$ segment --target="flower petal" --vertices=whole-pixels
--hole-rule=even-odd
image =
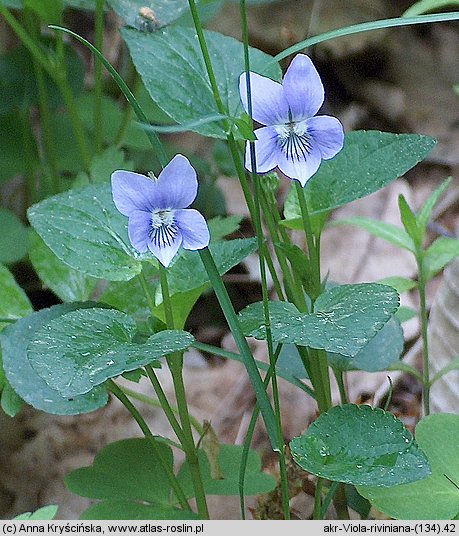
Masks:
[[[151,214],[146,212],[137,210],[131,213],[129,217],[128,228],[128,233],[131,244],[141,253],[145,253],[148,249],[149,234],[151,227]]]
[[[277,164],[279,150],[278,145],[278,133],[271,127],[263,127],[255,131],[257,139],[254,143],[255,146],[257,173],[265,173],[275,168]],[[245,168],[252,172],[250,149],[249,141],[246,145],[245,164]]]
[[[319,147],[314,144],[305,158],[287,158],[283,152],[281,155],[278,164],[279,169],[289,178],[298,180],[304,188],[307,181],[315,174],[319,167],[321,162],[321,155]]]
[[[128,171],[118,170],[113,173],[111,177],[113,199],[116,207],[124,216],[129,216],[135,211],[150,211],[152,208],[152,204],[155,194],[155,183],[144,175]]]
[[[182,243],[182,236],[180,230],[178,230],[174,238],[170,243],[170,245],[165,245],[161,247],[155,244],[150,240],[148,240],[148,247],[151,252],[158,260],[163,266],[167,268],[176,254]]]
[[[183,238],[182,244],[185,249],[192,250],[202,249],[208,246],[210,238],[209,230],[206,222],[203,216],[196,209],[186,209],[175,211],[175,222],[180,231]]]
[[[198,185],[196,172],[186,157],[178,153],[161,172],[156,183],[155,200],[155,208],[166,209],[179,209],[188,207],[196,199]]]
[[[339,120],[334,117],[328,116],[319,116],[308,119],[307,123],[307,131],[319,148],[323,159],[329,159],[333,157],[342,149],[344,141],[344,132],[343,127]]]
[[[324,88],[318,73],[310,58],[303,54],[298,54],[292,61],[284,77],[283,84],[284,94],[290,107],[294,121],[299,121],[314,116],[322,106],[324,99]]]
[[[250,72],[250,77],[252,100],[252,114],[255,121],[268,126],[287,122],[289,117],[289,108],[287,100],[285,99],[282,85],[266,77],[260,75],[256,73]],[[244,109],[248,114],[248,100],[246,82],[246,72],[240,76],[239,88],[240,94]]]

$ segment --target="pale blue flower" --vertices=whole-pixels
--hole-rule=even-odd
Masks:
[[[255,130],[256,137],[255,146],[257,173],[265,173],[277,167],[289,178],[298,180],[303,186],[319,168],[322,159],[331,159],[342,149],[344,138],[343,128],[338,119],[330,116],[316,116],[324,101],[324,89],[319,74],[308,56],[300,54],[294,58],[285,74],[282,84],[250,71],[253,119],[266,127]],[[240,94],[244,108],[248,113],[248,102],[245,72],[240,76]],[[249,143],[247,143],[245,165],[248,170],[252,171]]]
[[[196,198],[198,185],[196,173],[187,158],[181,155],[176,155],[160,174],[158,178],[146,176],[132,172],[119,170],[114,172],[111,177],[113,200],[118,210],[128,218],[128,235],[133,246],[141,253],[151,252],[164,267],[168,266],[180,247],[190,250],[204,249],[209,243],[209,232],[205,219],[197,210],[188,208]]]

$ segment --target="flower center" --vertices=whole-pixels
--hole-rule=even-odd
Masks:
[[[177,235],[178,229],[175,222],[174,215],[175,211],[171,209],[163,209],[159,210],[156,210],[151,213],[151,228],[149,232],[150,239],[159,248],[170,246]]]
[[[285,124],[276,126],[274,127],[278,135],[278,144],[285,156],[289,160],[304,160],[310,153],[312,148],[311,143],[311,137],[307,130],[307,126],[306,121],[294,122],[296,121],[291,121]]]

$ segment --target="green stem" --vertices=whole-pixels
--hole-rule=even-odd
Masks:
[[[260,406],[255,404],[247,431],[244,442],[244,448],[242,452],[241,461],[239,468],[239,502],[241,510],[241,515],[242,519],[245,519],[245,509],[244,494],[245,479],[247,467],[247,463],[249,458],[250,446],[252,442],[253,435],[260,410]],[[285,456],[282,456],[279,461],[279,468],[281,476],[281,483],[282,503],[284,508],[284,493],[282,479],[282,474],[287,471],[285,464]],[[275,369],[270,364],[270,366],[263,382],[266,390],[274,374]],[[282,344],[279,343],[274,354],[274,366],[282,349]],[[284,462],[283,467],[281,465],[281,458]],[[288,515],[290,515],[290,506],[288,509]],[[288,496],[288,488],[287,490],[287,498]]]
[[[49,165],[51,182],[47,179],[47,172],[44,181],[46,185],[42,193],[43,197],[48,197],[60,191],[60,179],[57,166],[57,158],[56,147],[54,142],[49,103],[48,94],[42,65],[35,56],[32,55],[32,61],[38,92],[39,106],[41,129],[43,136],[46,161]],[[24,9],[24,17],[30,34],[38,41],[39,37],[39,33],[36,27],[36,23],[34,18],[28,9]]]
[[[276,418],[255,361],[244,335],[225,286],[222,281],[217,268],[208,248],[199,251],[200,256],[221,307],[242,357],[259,405],[273,450],[278,451],[282,448],[278,439]]]
[[[341,404],[347,404],[348,400],[344,381],[344,375],[343,371],[339,370],[333,370],[336,379],[340,395]]]
[[[100,152],[102,148],[102,97],[103,93],[102,88],[102,63],[96,56],[94,67],[94,144],[96,154]],[[104,29],[104,0],[96,0],[95,19],[95,47],[103,53]]]
[[[333,499],[333,503],[339,519],[349,520],[349,514],[346,495],[345,491],[345,487],[344,483],[339,483],[337,490]]]
[[[318,520],[322,519],[322,491],[323,485],[325,481],[324,479],[319,477],[316,484],[315,496],[314,503],[313,518],[314,520]]]
[[[201,519],[208,519],[209,515],[197,450],[194,441],[190,420],[183,377],[183,354],[176,353],[166,359],[172,376],[183,435],[182,445],[185,451],[186,458],[190,469],[196,500],[199,515]],[[168,329],[174,329],[174,323],[172,305],[170,297],[166,269],[159,263],[160,282],[166,323]]]
[[[120,387],[124,393],[132,398],[144,403],[153,407],[158,408],[164,409],[163,401],[158,395],[158,400],[138,392],[125,387]],[[205,431],[203,427],[197,419],[190,414],[190,421],[193,427],[200,436],[204,435]],[[178,415],[178,408],[168,404],[171,410],[174,415]],[[161,398],[165,397],[165,394],[160,385],[162,394]],[[158,380],[155,374],[156,380],[157,382]]]
[[[174,410],[174,409],[170,404],[155,373],[154,369],[150,366],[146,366],[145,369],[148,376],[158,399],[158,402],[162,408],[174,432],[181,443],[186,442],[186,437],[185,439],[184,433],[180,425],[175,416],[175,413],[178,413],[178,409]]]
[[[426,301],[426,277],[423,262],[423,251],[419,249],[416,254],[416,259],[418,267],[419,277],[419,281],[418,285],[420,298],[420,309],[421,331],[423,346],[423,369],[422,373],[423,379],[423,401],[424,415],[426,416],[430,414],[430,390],[431,386],[430,377],[429,351],[428,338],[428,321]]]
[[[168,464],[159,448],[154,436],[143,418],[137,409],[132,403],[121,389],[113,380],[109,380],[107,383],[109,389],[120,401],[130,413],[136,421],[146,437],[152,440],[151,444],[156,456],[158,459],[182,507],[187,510],[191,510],[183,490],[177,478]]]
[[[311,296],[312,305],[320,293],[320,287],[321,283],[320,278],[320,271],[316,270],[320,262],[317,258],[316,244],[314,242],[314,237],[311,224],[303,188],[299,182],[295,180],[295,185],[300,207],[307,244],[312,267],[313,279],[313,296]]]
[[[223,115],[228,115],[223,104],[218,87],[217,81],[214,73],[212,63],[200,19],[195,0],[188,0],[189,5],[195,28],[205,64],[212,90],[213,96],[219,112]]]
[[[277,435],[278,445],[282,447],[279,453],[279,462],[281,481],[281,489],[284,518],[288,520],[290,515],[288,481],[285,458],[285,447],[283,438],[278,384],[275,369],[275,362],[269,307],[269,300],[266,275],[264,239],[261,218],[260,200],[261,196],[261,185],[256,173],[257,166],[256,161],[255,145],[253,141],[249,143],[252,171],[251,175],[254,188],[254,222],[258,245],[262,292],[263,310],[270,369],[272,371],[271,380],[276,421]],[[245,69],[248,74],[250,71],[250,63],[248,41],[248,30],[245,0],[240,0],[240,10],[242,21],[242,27],[244,50]],[[253,127],[250,77],[246,77],[248,100],[248,114]],[[269,252],[267,252],[266,258],[269,257]]]

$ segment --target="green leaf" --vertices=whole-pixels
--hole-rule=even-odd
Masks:
[[[422,237],[424,236],[427,224],[431,217],[433,209],[438,202],[440,198],[449,186],[451,183],[452,178],[449,177],[436,189],[432,193],[422,207],[418,214],[416,218],[419,229]]]
[[[314,313],[301,315],[293,304],[282,302],[270,302],[269,305],[273,340],[277,342],[289,343],[321,349],[353,357],[372,339],[397,310],[399,303],[398,295],[395,290],[388,286],[375,284],[358,284],[337,286],[320,295],[315,304]],[[248,305],[238,316],[245,334],[257,338],[265,338],[262,302]]]
[[[193,341],[193,337],[188,333],[179,331],[162,331],[153,335],[142,345],[132,342],[137,329],[133,319],[124,313],[111,309],[92,308],[73,311],[52,320],[37,331],[28,345],[27,356],[32,366],[39,376],[53,389],[59,391],[64,397],[72,397],[90,392],[94,388],[109,379],[151,363],[165,355],[186,349]]]
[[[396,246],[407,250],[411,252],[415,252],[415,246],[412,239],[405,230],[392,224],[387,223],[374,220],[370,218],[362,217],[354,217],[346,219],[333,221],[330,225],[350,225],[358,227],[369,232],[375,236],[384,240]]]
[[[410,279],[398,276],[393,276],[385,278],[378,281],[378,283],[387,285],[392,287],[400,294],[410,290],[417,287],[417,282]]]
[[[426,478],[430,473],[429,463],[423,453],[418,447],[411,434],[397,418],[381,409],[363,405],[346,404],[342,406],[335,407],[320,416],[303,435],[292,440],[290,446],[294,460],[305,470],[323,478],[355,485],[369,485],[393,489],[393,486]]]
[[[48,287],[64,302],[85,301],[89,299],[96,285],[96,281],[82,273],[71,268],[56,256],[36,233],[32,232],[30,235],[30,246],[29,257],[34,269],[44,284]]]
[[[152,33],[145,33],[132,29],[121,29],[122,35],[127,44],[136,68],[153,100],[163,111],[179,124],[185,123],[218,113],[197,37],[194,28],[178,27],[167,27]],[[234,39],[214,32],[204,31],[222,100],[231,117],[239,117],[243,112],[238,89],[238,81],[240,74],[244,72],[243,45]],[[282,73],[277,63],[272,63],[272,57],[256,49],[250,48],[251,70],[279,80]],[[226,138],[225,128],[221,122],[201,125],[192,130],[204,135],[221,138]]]
[[[177,259],[168,270],[168,274],[169,288],[171,295],[180,292],[184,292],[209,284],[209,279],[199,255],[196,251],[191,251],[183,250]],[[229,241],[219,241],[210,244],[209,249],[217,266],[220,275],[223,275],[249,255],[257,250],[257,241],[254,237],[245,239],[237,239]]]
[[[359,493],[368,499],[374,506],[387,515],[396,519],[415,520],[443,520],[455,518],[459,512],[459,468],[457,462],[457,446],[459,442],[459,416],[452,414],[435,414],[423,418],[416,426],[416,441],[426,455],[433,473],[427,478],[418,482],[396,486],[387,489],[362,486],[358,488]]]
[[[3,356],[3,365],[7,379],[15,391],[23,400],[37,409],[48,413],[62,415],[73,415],[90,412],[102,407],[107,403],[108,397],[106,391],[102,388],[94,389],[91,393],[69,399],[64,398],[56,391],[50,388],[36,373],[27,359],[27,346],[41,327],[47,324],[53,319],[76,309],[84,307],[93,307],[97,304],[91,302],[86,303],[60,304],[48,309],[44,309],[18,321],[5,329],[1,336],[1,341]]]
[[[15,517],[13,520],[50,520],[54,519],[56,514],[58,510],[58,506],[54,505],[49,505],[38,509],[33,512],[26,512]]]
[[[416,218],[413,212],[409,206],[406,200],[402,194],[400,194],[398,200],[399,208],[402,222],[405,229],[408,234],[415,244],[415,245],[420,246],[423,237],[418,226]]]
[[[207,456],[201,448],[199,451],[200,465],[204,488],[207,495],[239,495],[239,470],[244,446],[238,445],[222,444],[217,459],[217,463],[221,474],[221,478],[213,478],[211,472],[211,467]],[[276,480],[261,471],[261,463],[260,456],[254,450],[250,450],[247,462],[246,471],[246,475],[245,496],[257,495],[271,491],[276,487]],[[194,492],[193,483],[188,463],[185,461],[179,471],[178,479],[187,497],[194,497]]]
[[[427,280],[431,278],[445,267],[450,262],[456,257],[459,256],[459,240],[447,237],[438,237],[424,253],[422,262],[423,262]]]
[[[424,159],[427,154],[432,150],[436,142],[433,138],[426,136],[388,133],[376,131],[354,131],[346,134],[343,150],[332,159],[323,161],[318,171],[308,182],[303,190],[311,213],[327,211],[368,195],[379,190],[406,172]],[[289,226],[300,225],[301,214],[298,209],[294,214],[290,213],[287,218]],[[296,188],[291,187],[288,195],[287,204],[296,194]],[[299,203],[290,202],[293,207]],[[292,223],[291,219],[298,220]]]
[[[198,520],[199,516],[192,511],[161,505],[151,505],[142,503],[111,499],[94,504],[84,511],[80,517],[81,520]]]
[[[371,372],[386,370],[395,362],[399,360],[403,350],[404,344],[404,337],[400,322],[397,318],[392,317],[378,333],[352,358],[333,353],[328,353],[328,359],[331,366],[336,369],[345,371],[350,370],[361,370]]]
[[[72,471],[65,479],[66,486],[72,492],[78,495],[94,499],[103,499],[102,503],[95,504],[83,513],[81,519],[194,519],[198,517],[192,512],[177,509],[170,503],[171,487],[164,468],[158,457],[158,453],[172,472],[173,468],[173,454],[171,448],[163,442],[147,438],[122,440],[109,444],[97,454],[92,465]],[[152,445],[154,440],[156,447]]]
[[[189,5],[187,0],[169,0],[166,2],[159,0],[108,0],[109,4],[119,17],[123,19],[127,25],[140,30],[148,31],[149,29],[154,30],[172,23],[189,10]],[[151,11],[151,18],[143,17],[140,11],[142,7],[148,7]]]
[[[13,276],[8,269],[0,264],[0,287],[1,291],[0,308],[0,318],[5,318],[13,320],[16,320],[28,315],[33,311],[31,303],[23,290],[16,282]],[[0,321],[0,331],[9,324]]]
[[[399,321],[401,323],[407,322],[418,315],[417,311],[411,308],[405,306],[401,306],[397,311],[395,314],[395,316]]]
[[[16,393],[8,382],[6,382],[1,393],[0,399],[0,403],[2,410],[10,417],[14,417],[22,409],[23,403],[22,399]]]
[[[176,326],[182,326],[199,296],[209,287],[209,280],[199,255],[196,251],[181,250],[173,263],[168,269],[168,279]],[[148,303],[138,278],[125,282],[111,282],[101,296],[99,300],[133,315],[138,322],[145,322],[150,315]],[[240,262],[247,256],[255,251],[257,246],[257,239],[238,239],[229,241],[218,241],[210,244],[210,249],[217,265],[220,275],[224,275],[229,270]],[[158,274],[156,268],[149,263],[145,263],[146,275],[152,293],[155,297],[155,314],[164,321],[164,313],[161,294],[158,282]]]
[[[28,230],[17,217],[14,213],[9,210],[0,207],[0,228],[2,231],[0,237],[0,263],[9,264],[20,260],[27,254],[28,246]]]
[[[239,230],[241,221],[242,221],[242,216],[232,215],[227,217],[217,216],[208,221],[208,225],[212,242],[216,242],[221,240],[225,237]]]
[[[31,9],[43,22],[49,24],[56,23],[56,24],[60,22],[64,6],[63,4],[63,0],[24,0],[24,6]]]
[[[137,259],[138,255],[131,246],[127,234],[127,219],[117,211],[114,205],[109,184],[103,184],[70,191],[49,198],[29,208],[28,215],[32,225],[47,245],[57,257],[73,268],[88,275],[111,280],[128,280],[141,272],[141,264]]]
[[[111,499],[137,501],[144,501],[158,505],[163,504],[169,506],[170,484],[165,471],[156,454],[158,450],[168,467],[173,470],[173,454],[171,448],[163,442],[148,438],[136,438],[117,441],[106,446],[97,454],[92,465],[77,469],[66,476],[65,483],[68,489],[75,494],[93,499]],[[152,445],[153,440],[156,445],[155,450]]]

